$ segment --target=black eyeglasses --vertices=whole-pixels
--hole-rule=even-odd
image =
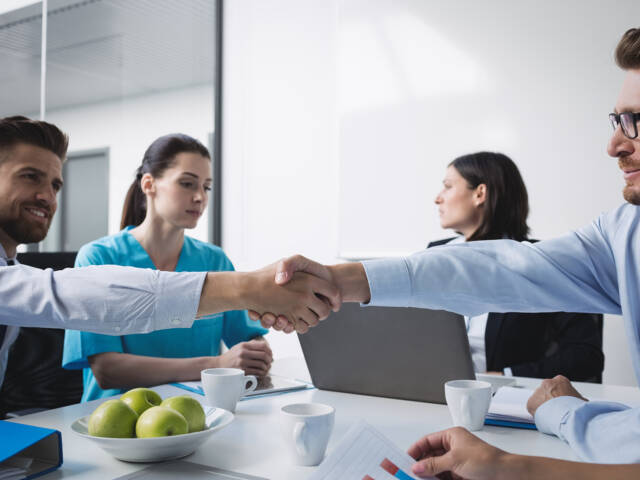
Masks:
[[[622,131],[625,136],[630,139],[634,139],[638,137],[637,123],[640,119],[640,113],[628,112],[624,112],[619,114],[613,113],[609,113],[609,119],[614,131],[619,126],[621,126]]]

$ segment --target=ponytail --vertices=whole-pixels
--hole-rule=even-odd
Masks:
[[[132,183],[127,192],[123,208],[120,226],[121,230],[130,225],[137,226],[142,223],[146,215],[146,197],[141,189],[140,182],[142,175],[141,168],[138,168],[135,180]]]
[[[146,150],[141,164],[136,171],[136,177],[129,189],[126,196],[122,213],[120,230],[130,225],[137,226],[144,221],[146,214],[146,197],[141,188],[140,182],[144,173],[149,173],[155,178],[160,178],[166,169],[172,166],[176,155],[183,152],[194,152],[210,159],[210,155],[206,147],[196,139],[184,134],[176,133],[159,137]]]

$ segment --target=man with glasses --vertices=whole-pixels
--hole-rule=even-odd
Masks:
[[[299,256],[282,261],[275,282],[285,283],[294,271],[307,271],[327,278],[340,288],[343,300],[389,306],[407,306],[449,310],[472,316],[485,311],[569,311],[623,314],[636,376],[640,381],[640,141],[637,124],[640,119],[640,29],[631,29],[624,34],[616,49],[616,63],[627,72],[613,113],[609,116],[614,130],[608,146],[608,154],[617,159],[625,181],[623,196],[627,203],[595,220],[592,224],[562,237],[533,244],[504,240],[467,243],[430,249],[405,258],[377,260],[326,267]],[[613,402],[586,401],[565,378],[559,376],[542,382],[527,404],[540,431],[556,435],[570,445],[582,459],[610,464],[640,463],[640,409]],[[425,436],[408,451],[418,461],[413,472],[420,476],[429,476],[449,471],[460,477],[471,479],[516,478],[640,478],[640,465],[597,465],[512,455],[489,446],[463,429],[452,429]],[[263,324],[278,329],[288,329],[286,319],[272,315],[262,315]]]

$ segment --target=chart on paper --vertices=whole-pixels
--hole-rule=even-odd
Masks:
[[[318,468],[309,480],[332,480],[336,479],[347,480],[414,480],[418,478],[409,473],[414,460],[396,446],[387,438],[371,426],[362,421],[352,427],[345,436]]]

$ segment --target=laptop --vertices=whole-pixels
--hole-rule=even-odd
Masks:
[[[464,318],[451,312],[401,307],[362,307],[357,304],[344,304],[339,312],[335,313],[305,334],[298,335],[302,349],[313,383],[317,388],[342,392],[445,404],[444,382],[455,379],[475,379]]]

